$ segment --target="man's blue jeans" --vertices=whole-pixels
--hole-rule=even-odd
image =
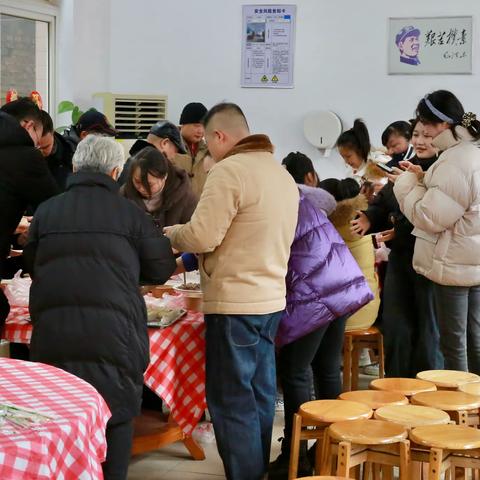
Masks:
[[[205,316],[206,326],[206,387],[207,403],[214,427],[218,449],[225,468],[227,480],[261,480],[268,469],[275,404],[276,386],[274,340],[282,312],[264,315],[224,315],[210,314]]]

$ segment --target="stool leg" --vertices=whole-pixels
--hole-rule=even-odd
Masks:
[[[320,469],[318,472],[316,469],[315,474],[318,475],[331,475],[332,455],[332,451],[331,440],[329,434],[328,427],[324,429],[323,451]]]
[[[380,332],[378,341],[379,357],[379,378],[384,378],[385,367],[384,362],[385,364],[384,351],[384,345],[383,336]]]
[[[292,433],[291,447],[288,476],[288,480],[292,480],[297,478],[299,458],[300,443],[301,435],[302,422],[302,418],[299,414],[294,414]]]
[[[315,448],[315,474],[318,475],[321,470],[321,467],[325,453],[325,435],[327,430],[328,429],[324,428],[320,439],[320,437],[317,440]],[[319,428],[321,427],[316,427]]]
[[[343,391],[345,392],[351,390],[351,372],[352,350],[352,338],[349,336],[344,336],[343,362]]]
[[[441,474],[443,454],[443,449],[432,448],[430,452],[429,473],[428,480],[440,480]]]
[[[362,480],[370,480],[372,476],[372,463],[370,462],[366,462],[363,466],[363,471]]]
[[[399,468],[400,472],[399,476],[400,480],[410,480],[409,474],[410,472],[410,444],[409,440],[404,440],[399,443],[399,448],[400,464]]]
[[[350,475],[350,466],[351,444],[348,442],[340,442],[338,446],[338,451],[337,472],[337,476],[346,477],[348,478]]]
[[[353,391],[358,390],[359,370],[359,357],[361,352],[361,348],[360,348],[354,343],[353,347],[352,356],[351,380],[351,390]]]
[[[373,480],[381,480],[381,465],[379,464],[374,463],[373,466]]]

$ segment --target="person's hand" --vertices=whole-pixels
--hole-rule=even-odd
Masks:
[[[420,165],[416,165],[408,161],[402,161],[398,164],[407,171],[415,174],[417,177],[419,181],[424,181],[423,180],[425,173],[422,169]]]
[[[386,173],[387,178],[393,183],[395,183],[397,179],[400,175],[404,173],[404,171],[396,167],[392,167],[393,171],[392,173]]]
[[[350,222],[350,228],[351,232],[363,236],[371,228],[371,224],[368,218],[363,211],[356,211],[357,217]]]
[[[24,231],[17,237],[17,240],[16,240],[19,245],[23,247],[26,245],[28,238],[28,229]]]
[[[395,237],[395,232],[393,228],[379,233],[376,236],[377,243],[392,241]]]
[[[168,238],[169,237],[169,233],[172,231],[173,227],[174,226],[166,226],[168,227],[164,227],[163,230],[164,236],[165,234]]]

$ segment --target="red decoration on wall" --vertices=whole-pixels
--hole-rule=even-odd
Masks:
[[[18,99],[18,93],[16,89],[10,89],[7,91],[6,98],[6,103],[8,103],[10,102]]]
[[[43,109],[43,102],[40,94],[36,91],[32,91],[30,95],[31,100],[37,105],[39,109]]]

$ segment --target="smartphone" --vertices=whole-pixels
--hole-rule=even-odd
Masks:
[[[393,168],[383,163],[376,163],[376,166],[380,168],[382,170],[390,174],[394,172]]]

